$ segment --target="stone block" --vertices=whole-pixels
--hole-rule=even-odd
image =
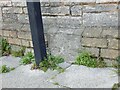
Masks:
[[[119,44],[120,40],[114,39],[108,39],[109,44],[108,42],[108,48],[115,49],[119,49]]]
[[[18,14],[18,22],[23,23],[27,23],[28,24],[29,23],[29,19],[28,15],[22,14]]]
[[[81,36],[69,35],[61,33],[55,35],[53,34],[50,35],[50,40],[49,47],[52,48],[50,47],[54,48],[57,47],[61,49],[62,50],[70,49],[71,50],[75,49],[75,50],[80,48],[81,47],[81,43],[80,42]]]
[[[20,2],[12,2],[12,5],[16,7],[22,7],[27,6],[25,0],[24,2],[22,1]]]
[[[29,41],[27,40],[23,40],[22,38],[21,43],[22,41],[22,46],[29,47],[30,45],[29,46]]]
[[[24,24],[22,24],[15,22],[17,23],[13,22],[15,23],[3,23],[2,28],[4,30],[21,30],[21,29],[23,25]]]
[[[97,48],[93,48],[83,47],[83,49],[81,49],[91,53],[93,55],[97,57],[99,56],[99,49]]]
[[[3,36],[9,37],[10,33],[10,31],[4,30],[3,31]]]
[[[17,14],[9,13],[6,14],[5,12],[3,15],[2,13],[2,18],[4,22],[9,22],[10,23],[17,22],[18,21],[18,17]]]
[[[118,38],[118,32],[119,34],[118,30],[103,30],[102,34],[100,35],[103,37],[109,37]]]
[[[32,40],[31,33],[32,32],[18,32],[18,38],[24,39],[28,40],[26,39],[31,40]]]
[[[8,43],[18,45],[23,45],[21,43],[21,39],[15,38],[8,38]]]
[[[82,6],[72,6],[71,9],[71,14],[77,16],[81,16],[82,14]]]
[[[82,44],[82,46],[86,46],[95,47],[103,47],[103,48],[107,47],[107,39],[103,39],[91,38],[83,38],[81,42]]]
[[[0,2],[0,6],[12,6],[12,4],[10,0],[4,0],[6,1],[3,0],[1,1]]]
[[[119,51],[117,50],[105,49],[101,49],[101,57],[105,58],[116,59],[118,56],[119,55]]]
[[[17,37],[17,31],[15,31],[11,30],[10,33],[10,37],[18,38]]]
[[[57,25],[62,28],[67,28],[74,29],[72,28],[76,29],[74,28],[80,28],[82,23],[82,18],[80,17],[72,17],[66,16],[64,17],[58,17],[57,20]]]
[[[51,7],[50,10],[50,14],[53,15],[69,15],[69,13],[70,15],[69,6],[62,6],[60,7]]]
[[[85,29],[82,35],[84,37],[100,37],[102,32],[102,28],[85,28]]]
[[[51,14],[50,13],[51,8],[49,7],[41,7],[42,16],[43,15]]]
[[[83,10],[84,13],[89,13],[102,12],[106,12],[110,11],[117,10],[117,6],[119,5],[116,4],[97,4],[93,5],[84,5]]]
[[[21,27],[21,31],[32,31],[30,29],[30,25],[28,24],[24,24],[22,28]]]
[[[101,13],[83,13],[83,25],[86,26],[94,26],[101,27],[99,26],[109,27],[118,26],[118,12],[105,12]]]
[[[118,2],[118,0],[96,0],[96,3],[105,3],[114,2]]]
[[[18,7],[3,7],[2,9],[3,13],[15,13],[13,14],[17,13],[15,14],[21,13],[19,14],[23,13],[22,8]]]

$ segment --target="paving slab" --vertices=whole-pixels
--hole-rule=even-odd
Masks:
[[[0,60],[0,66],[5,65],[7,65],[9,67],[15,67],[15,68],[21,65],[20,64],[19,61],[20,63],[20,58],[19,57],[7,56],[3,56],[5,57],[1,57]]]
[[[3,63],[4,64],[11,67],[16,67],[15,70],[11,71],[8,73],[0,74],[0,88],[112,88],[113,84],[118,82],[118,77],[116,73],[115,72],[116,69],[112,68],[89,68],[85,66],[71,65],[70,64],[65,62],[58,65],[64,68],[66,68],[65,72],[61,73],[55,70],[53,71],[49,70],[46,72],[45,72],[41,70],[31,70],[31,65],[33,64],[25,65],[19,65],[20,58],[16,58],[11,56],[8,57],[4,57],[0,58],[0,67]],[[54,84],[56,83],[57,85]]]
[[[8,73],[4,74],[2,74],[2,87],[5,88],[60,88],[60,86],[56,85],[55,85],[47,80],[49,79],[53,76],[59,73],[57,71],[53,71],[49,70],[46,72],[44,72],[40,70],[30,70],[31,66],[32,65],[26,65],[24,66],[22,65],[20,66],[14,70]]]
[[[67,69],[64,73],[62,73],[57,76],[51,81],[59,83],[60,85],[65,86],[71,88],[113,88],[111,87],[115,84],[114,83],[118,82],[118,77],[116,73],[113,71],[116,69],[112,68],[90,68],[83,66],[71,65],[73,66],[71,66],[68,68]]]

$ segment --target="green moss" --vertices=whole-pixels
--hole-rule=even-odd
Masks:
[[[101,59],[103,58],[97,58],[99,59],[96,58],[91,54],[85,51],[83,51],[80,53],[79,54],[75,61],[75,64],[79,65],[83,65],[89,67],[95,68],[98,67],[103,68],[101,67],[106,67],[106,63]]]

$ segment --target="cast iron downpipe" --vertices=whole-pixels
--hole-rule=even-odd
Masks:
[[[30,27],[32,36],[33,46],[34,51],[35,55],[35,60],[37,65],[39,65],[39,64],[43,59],[44,61],[44,57],[45,59],[47,55],[46,54],[46,48],[44,35],[43,24],[42,20],[41,9],[40,2],[34,2],[34,0],[29,0],[31,1],[28,0],[27,2],[27,6],[29,18]]]

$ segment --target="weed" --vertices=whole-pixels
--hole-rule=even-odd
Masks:
[[[7,65],[3,65],[0,70],[0,73],[6,73],[11,71],[15,69],[16,68],[12,68],[5,66]]]
[[[53,70],[57,70],[61,73],[64,72],[64,69],[58,66],[58,64],[64,62],[64,59],[59,56],[54,56],[49,54],[48,53],[47,58],[44,59],[39,65],[40,66],[36,66],[36,64],[32,64],[34,65],[30,68],[33,69],[40,69],[44,71],[45,72],[49,69]]]
[[[16,57],[19,57],[24,56],[25,51],[25,47],[23,47],[18,51],[11,51],[11,54]]]
[[[39,68],[46,72],[48,69],[55,70],[55,69],[61,72],[62,70],[62,68],[58,67],[58,64],[64,62],[64,59],[59,56],[55,56],[48,54],[47,57],[48,58],[44,60],[40,63],[39,67],[41,67]]]
[[[98,67],[102,67],[101,68],[106,66],[106,63],[101,59],[103,58],[97,58],[99,59],[96,58],[91,54],[85,51],[84,51],[80,53],[76,59],[75,64],[82,65],[94,68]]]
[[[115,83],[112,88],[112,90],[119,90],[120,85],[120,81],[119,83]]]
[[[34,61],[35,63],[34,55],[30,52],[29,51],[26,55],[21,58],[20,63],[20,64],[24,65],[33,63]]]
[[[56,82],[52,84],[56,85],[60,85],[59,84],[58,82]]]
[[[10,54],[11,50],[11,47],[7,41],[7,40],[2,38],[1,40],[0,38],[0,42],[2,50],[2,56],[6,56]]]

